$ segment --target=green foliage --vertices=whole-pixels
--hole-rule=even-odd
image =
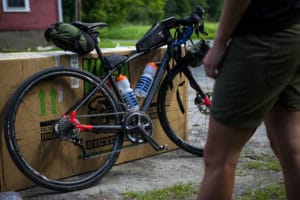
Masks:
[[[67,22],[74,21],[75,19],[75,0],[64,0],[63,2],[62,0],[63,18],[64,18],[63,21]]]
[[[221,10],[223,1],[217,0],[209,0],[208,2],[208,6],[206,10],[208,15],[208,19],[211,21],[218,21],[221,13]]]
[[[190,0],[167,0],[166,3],[164,10],[164,13],[165,17],[176,16],[174,17],[182,18],[189,15],[195,9],[197,5],[201,5],[205,10],[208,6],[208,5],[206,2],[206,0],[198,0],[194,1]]]
[[[206,10],[205,13],[206,19],[217,21],[219,17],[221,8],[221,1],[217,0],[154,0],[150,1],[146,0],[86,0],[81,2],[81,21],[90,22],[96,22],[98,21],[105,22],[111,25],[116,24],[118,25],[126,23],[137,24],[147,24],[152,23],[163,18],[172,16],[179,17],[184,17],[189,15],[194,10],[197,5],[201,5]],[[75,0],[62,0],[64,22],[75,21]]]
[[[109,24],[120,24],[129,22],[132,23],[143,23],[157,20],[162,18],[164,13],[163,9],[165,4],[165,0],[154,0],[150,1],[146,0],[97,0],[93,1],[89,0],[90,1],[81,1],[81,21],[90,22],[95,22],[99,21],[108,23]],[[75,20],[74,12],[75,14],[75,0],[62,0],[63,6],[63,11],[64,21],[68,22],[73,21]]]
[[[158,20],[163,18],[164,11],[163,9],[165,5],[165,0],[156,0],[150,1],[144,0],[140,2],[131,6],[130,6],[127,18],[126,18],[129,23],[139,24],[143,24],[148,23],[146,24],[152,23]]]

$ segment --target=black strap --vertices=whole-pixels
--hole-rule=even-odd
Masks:
[[[184,106],[180,97],[179,90],[178,88],[183,86],[185,83],[185,81],[184,81],[178,85],[176,93],[176,99],[180,109],[183,115],[185,112]]]

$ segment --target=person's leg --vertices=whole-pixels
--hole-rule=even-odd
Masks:
[[[199,193],[197,198],[198,200],[223,199],[221,200],[231,199],[233,190],[235,170],[238,159],[239,159],[240,153],[244,145],[249,139],[252,135],[255,129],[240,129],[229,127],[215,120],[211,117],[210,121],[208,137],[204,152],[205,171],[203,179],[201,184]]]
[[[299,188],[300,184],[300,112],[295,112],[289,111],[282,109],[277,108],[270,112],[267,116],[265,120],[267,131],[271,146],[279,160],[282,167],[285,183],[287,199],[300,199],[300,192]]]

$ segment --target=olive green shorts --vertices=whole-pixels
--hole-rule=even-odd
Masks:
[[[265,115],[273,108],[277,106],[282,107],[294,111],[300,110],[300,23],[283,31],[265,36],[249,36],[233,37],[218,76],[214,87],[213,102],[211,108],[211,115],[217,120],[225,124],[236,127],[245,128],[255,128],[260,125],[263,120]]]

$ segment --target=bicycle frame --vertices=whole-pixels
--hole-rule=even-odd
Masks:
[[[70,121],[74,124],[76,128],[82,131],[88,130],[96,133],[104,130],[108,130],[114,132],[121,132],[123,128],[122,124],[118,125],[90,125],[82,124],[75,120],[76,116],[76,110],[80,107],[95,93],[105,84],[108,79],[111,85],[113,90],[117,97],[121,102],[121,104],[125,104],[121,96],[120,92],[114,79],[112,75],[114,71],[115,71],[125,64],[149,52],[136,53],[130,56],[125,60],[117,66],[112,69],[109,68],[109,64],[103,55],[100,48],[96,45],[96,51],[103,64],[107,71],[107,74],[102,78],[100,83],[97,83],[96,87],[91,91],[80,99],[66,114],[70,116]],[[148,110],[154,97],[158,87],[169,67],[169,63],[172,58],[171,53],[176,47],[173,46],[173,43],[168,43],[166,51],[161,61],[160,66],[154,78],[153,83],[149,91],[147,96],[144,100],[140,109],[140,111],[146,113]],[[210,105],[210,100],[206,96],[194,78],[190,70],[186,66],[182,67],[184,59],[180,59],[175,61],[179,63],[175,67],[181,67],[182,72],[185,74],[189,81],[192,88],[200,95],[203,100],[205,105]],[[163,147],[156,143],[152,137],[145,133],[143,136],[151,145],[156,151],[163,149]],[[180,46],[177,50],[181,55],[181,48],[179,51]],[[129,112],[124,107],[124,113]],[[122,113],[119,113],[121,117]]]

